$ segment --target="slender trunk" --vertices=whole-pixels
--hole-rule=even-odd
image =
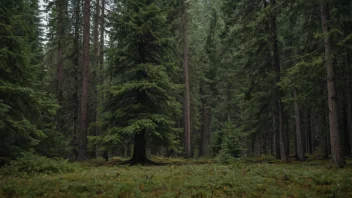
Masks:
[[[100,58],[99,63],[100,69],[103,69],[104,63],[104,44],[105,40],[104,38],[105,28],[104,24],[105,26],[105,0],[101,0],[101,9],[100,26],[100,54],[99,52]],[[102,83],[102,79],[100,77],[100,83]]]
[[[93,77],[95,92],[95,105],[96,103],[95,112],[95,121],[97,124],[98,120],[98,116],[99,100],[98,94],[99,94],[98,90],[99,78],[98,76],[99,72],[99,57],[100,59],[99,52],[99,29],[100,9],[100,0],[96,0],[94,22],[94,28],[93,33],[94,37],[93,44],[93,54],[92,59],[93,57],[92,63],[93,63],[92,67],[94,71],[93,73]],[[95,131],[95,136],[99,136],[99,127],[96,123]],[[95,157],[98,157],[99,154],[98,149],[98,145],[95,145]]]
[[[184,80],[184,84],[185,88],[184,93],[184,121],[185,143],[185,152],[186,150],[185,157],[187,158],[191,158],[192,154],[191,153],[191,125],[190,104],[190,95],[189,74],[189,67],[188,63],[189,59],[189,51],[188,30],[188,17],[186,4],[185,0],[182,1],[183,11],[183,39],[184,45],[183,54],[183,58]]]
[[[327,159],[328,157],[328,143],[327,136],[326,131],[327,133],[326,118],[325,114],[324,112],[322,116],[321,114],[318,118],[319,118],[318,125],[317,124],[320,140],[321,154],[323,159]]]
[[[298,152],[297,148],[298,150],[297,145],[297,137],[296,130],[296,126],[295,126],[294,130],[295,130],[294,134],[293,138],[294,136],[294,157],[297,158],[298,158]],[[296,125],[296,123],[294,124]]]
[[[346,85],[347,93],[347,110],[346,108],[347,116],[348,133],[349,135],[349,147],[350,151],[349,152],[352,157],[352,113],[351,96],[351,84],[350,73],[351,75],[350,68],[350,58],[349,54],[346,55],[347,69],[347,83],[346,81],[347,87]]]
[[[311,118],[310,109],[307,109],[306,113],[307,113],[306,121],[307,123],[307,129],[306,133],[307,145],[306,144],[307,152],[310,154],[312,154],[311,146],[312,142],[311,135]]]
[[[272,130],[268,130],[268,134],[267,141],[269,143],[266,144],[267,148],[267,155],[272,155]]]
[[[95,58],[97,59],[96,71],[95,76],[96,74],[96,85],[97,83],[96,92],[97,101],[96,112],[96,122],[99,122],[101,113],[100,109],[101,105],[101,101],[103,100],[103,97],[101,93],[98,88],[98,86],[103,84],[103,79],[101,76],[101,72],[103,71],[104,63],[104,40],[105,42],[104,35],[104,18],[105,0],[101,0],[101,16],[97,15],[96,17],[99,17],[100,29],[100,41],[99,52]],[[99,125],[96,125],[95,133],[96,137],[100,135],[100,130],[101,130]],[[99,149],[97,144],[96,147],[96,157],[99,153]]]
[[[314,117],[316,116],[314,110],[312,109],[310,116],[311,132],[311,152],[314,153],[315,151],[316,146],[315,137],[315,126],[316,126],[314,122]]]
[[[203,122],[202,126],[201,143],[200,152],[200,156],[208,156],[209,154],[209,148],[208,148],[210,137],[210,110],[208,106],[204,104],[203,105]]]
[[[73,138],[72,142],[74,150],[73,152],[75,156],[75,160],[76,159],[78,158],[79,136],[78,118],[79,112],[79,103],[80,103],[78,94],[79,90],[79,70],[78,72],[79,64],[79,54],[80,42],[80,8],[81,8],[80,4],[80,0],[76,0],[75,5],[75,22],[74,33],[73,54],[74,58],[73,62],[74,66],[73,65],[74,72],[73,70],[74,78],[74,84],[75,90],[76,90],[72,96],[74,116],[73,114]]]
[[[57,33],[58,42],[57,57],[57,71],[56,75],[57,81],[57,98],[58,102],[61,106],[62,102],[63,96],[63,47],[65,30],[65,26],[64,24],[66,23],[65,19],[65,15],[67,11],[67,1],[65,0],[59,0],[61,1],[57,1],[58,15],[57,28],[58,26]]]
[[[295,114],[296,132],[297,148],[297,152],[299,160],[304,161],[305,161],[305,157],[304,148],[303,139],[301,129],[300,112],[300,110],[297,97],[298,97],[297,88],[294,88],[294,98]]]
[[[275,152],[275,157],[276,159],[280,159],[281,158],[280,151],[280,143],[279,136],[278,123],[277,119],[278,117],[276,112],[273,117],[273,122],[274,132],[274,136],[273,140],[274,138]]]
[[[329,121],[329,111],[326,111],[325,114],[325,127],[327,132],[326,133],[326,142],[328,154],[328,156],[331,155],[331,149],[330,132],[329,123],[328,125]]]
[[[331,154],[332,162],[338,167],[344,167],[344,160],[342,152],[341,143],[341,139],[339,131],[338,113],[337,98],[336,86],[335,79],[335,71],[333,57],[333,47],[332,40],[330,35],[326,36],[329,32],[329,27],[328,22],[329,18],[329,9],[327,4],[321,4],[321,17],[322,21],[323,31],[326,35],[324,39],[325,51],[325,61],[327,72],[328,99],[329,113],[330,132],[331,150]]]
[[[289,128],[288,123],[289,125],[288,121],[289,122],[287,114],[285,114],[284,119],[284,138],[285,150],[285,154],[288,158],[289,156]]]
[[[349,141],[348,124],[348,117],[346,109],[347,109],[347,103],[345,99],[343,102],[342,100],[343,106],[343,107],[341,111],[343,112],[343,118],[342,123],[343,127],[342,132],[342,139],[343,145],[342,143],[343,152],[343,156],[344,156],[348,155],[349,151]],[[344,98],[349,98],[347,97],[346,97]]]
[[[276,108],[278,119],[277,118],[279,128],[278,131],[279,131],[280,153],[281,160],[287,160],[287,156],[285,150],[284,126],[283,113],[283,109],[281,100],[281,96],[282,94],[278,86],[278,84],[281,80],[281,68],[279,51],[278,47],[277,34],[276,17],[275,13],[272,13],[270,17],[271,37],[271,45],[273,56],[273,65],[275,72],[276,77],[275,92]],[[270,0],[271,5],[274,6],[277,2],[274,0]]]
[[[82,86],[80,104],[80,140],[78,154],[78,159],[81,160],[85,160],[87,157],[86,153],[87,151],[87,145],[88,123],[88,95],[89,73],[89,53],[90,45],[89,41],[90,31],[90,0],[85,0],[84,9],[84,16],[83,39],[83,53],[82,76]]]
[[[63,47],[65,32],[65,25],[63,25],[67,22],[65,20],[65,16],[67,13],[67,2],[66,0],[56,1],[58,12],[57,10],[58,15],[57,26],[58,27],[57,32],[57,37],[58,41],[57,46],[57,69],[56,74],[57,94],[56,92],[57,97],[57,101],[60,106],[62,106],[63,102],[63,69],[64,71],[63,64]],[[62,124],[63,126],[61,115],[62,117],[62,111],[60,108],[57,114],[57,126],[56,124],[57,131],[62,132]]]

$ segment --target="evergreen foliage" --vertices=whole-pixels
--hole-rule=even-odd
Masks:
[[[266,0],[187,0],[177,1],[155,0],[124,0],[118,1],[94,0],[85,9],[83,0],[40,1],[36,0],[2,0],[0,4],[0,151],[1,163],[20,156],[21,152],[33,149],[44,156],[74,158],[81,152],[82,159],[102,156],[107,159],[111,155],[129,157],[133,155],[134,161],[148,161],[147,156],[155,155],[178,156],[185,150],[188,157],[217,156],[221,162],[233,162],[233,157],[271,155],[286,162],[293,156],[304,162],[307,152],[326,159],[330,154],[340,168],[344,165],[342,156],[352,155],[351,34],[352,2],[348,0],[304,1]],[[85,46],[89,44],[87,34],[93,31],[91,48],[82,46],[82,35],[85,35]],[[47,24],[43,24],[40,14],[45,14]],[[83,33],[83,14],[86,23]],[[88,22],[90,18],[94,19],[92,25]],[[87,134],[91,144],[87,146]],[[88,73],[87,65],[93,66]],[[43,41],[43,27],[46,34]]]
[[[40,83],[40,74],[42,74],[40,59],[40,45],[38,39],[38,20],[34,14],[37,13],[37,2],[21,1],[1,1],[0,10],[0,37],[1,39],[0,46],[0,131],[1,143],[0,158],[12,158],[18,156],[23,150],[27,150],[38,144],[40,140],[46,137],[46,131],[52,127],[49,123],[53,120],[49,119],[55,114],[56,106],[49,95],[38,90]]]
[[[244,136],[242,133],[239,129],[235,127],[231,120],[228,120],[220,130],[220,131],[216,132],[215,138],[215,145],[219,145],[219,148],[215,148],[215,150],[218,150],[217,160],[221,163],[229,164],[230,163],[234,162],[234,159],[237,158],[244,156],[245,152],[244,145],[245,147]]]
[[[110,20],[111,21],[113,30],[111,36],[113,43],[108,53],[109,60],[108,75],[109,79],[103,87],[103,91],[105,99],[102,126],[105,132],[99,140],[105,144],[115,144],[124,139],[131,139],[137,134],[142,134],[147,138],[148,143],[166,147],[176,151],[179,149],[179,142],[175,139],[179,132],[175,125],[174,119],[180,115],[180,103],[175,99],[180,90],[180,86],[174,83],[173,79],[177,70],[177,66],[174,60],[172,48],[174,45],[174,35],[169,31],[170,24],[167,18],[168,6],[161,1],[156,0],[154,1],[120,1]]]

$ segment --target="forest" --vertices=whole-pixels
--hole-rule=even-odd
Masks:
[[[352,0],[45,0],[0,0],[0,197],[261,197],[352,197]]]

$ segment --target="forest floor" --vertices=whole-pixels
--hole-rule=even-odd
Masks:
[[[73,172],[51,174],[43,173],[15,175],[0,175],[0,197],[109,197],[163,197],[167,198],[178,197],[303,197],[352,197],[352,159],[347,159],[347,166],[343,169],[330,168],[328,160],[309,161],[302,163],[294,161],[290,163],[284,163],[265,157],[248,159],[244,162],[239,161],[229,165],[221,165],[209,159],[188,160],[178,159],[166,159],[156,158],[152,160],[170,163],[163,166],[128,166],[116,165],[119,158],[109,162],[99,159],[81,163],[72,163],[76,168]]]

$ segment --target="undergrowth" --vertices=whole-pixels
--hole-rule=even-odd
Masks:
[[[0,177],[0,196],[9,197],[125,197],[213,197],[343,197],[352,197],[352,161],[347,161],[348,164],[345,169],[338,169],[330,168],[328,160],[316,162],[310,161],[303,163],[294,161],[290,163],[268,163],[263,161],[272,162],[272,159],[266,159],[259,163],[249,163],[242,159],[226,165],[215,163],[209,159],[189,160],[166,158],[168,159],[155,158],[152,160],[165,162],[169,164],[162,166],[122,166],[112,162],[105,162],[101,159],[80,163],[74,163],[79,169],[69,172],[46,175],[33,173],[31,177],[21,177],[14,175],[4,175]]]
[[[59,158],[49,158],[28,152],[23,152],[21,157],[15,160],[10,162],[10,164],[0,169],[0,175],[10,175],[19,176],[31,175],[40,173],[45,174],[64,173],[76,171],[77,167],[66,160]]]

